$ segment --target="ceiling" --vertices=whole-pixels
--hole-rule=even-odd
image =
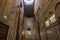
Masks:
[[[33,17],[34,15],[34,1],[33,4],[28,5],[30,4],[26,5],[24,2],[24,16],[27,17]]]

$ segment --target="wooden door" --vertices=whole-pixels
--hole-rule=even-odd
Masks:
[[[8,31],[9,26],[6,25],[0,22],[0,40],[6,40]]]
[[[57,28],[55,26],[54,28],[48,29],[47,32],[48,40],[59,40]]]

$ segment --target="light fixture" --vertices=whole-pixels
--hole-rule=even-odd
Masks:
[[[31,27],[32,23],[33,22],[29,21],[27,23],[28,27]]]
[[[27,34],[30,35],[31,35],[31,31],[27,31]]]
[[[35,1],[33,0],[24,0],[25,4],[29,5],[33,3]]]
[[[4,16],[4,19],[7,19],[7,16]]]

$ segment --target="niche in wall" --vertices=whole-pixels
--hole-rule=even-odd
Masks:
[[[56,14],[59,19],[60,16],[60,2],[58,2],[55,7]]]

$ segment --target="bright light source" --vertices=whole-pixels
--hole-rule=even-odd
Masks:
[[[31,31],[27,31],[27,34],[30,35],[31,35]]]
[[[29,21],[27,23],[28,27],[31,27],[32,23],[33,22]]]
[[[45,22],[46,26],[49,26],[49,20],[48,20]]]
[[[33,3],[35,1],[33,0],[24,0],[24,2],[28,5]]]
[[[22,31],[23,36],[24,35],[24,31]]]
[[[50,19],[50,20],[56,17],[54,16],[56,15],[53,15]]]
[[[5,20],[7,17],[8,16],[4,16]]]
[[[56,21],[55,14],[51,16],[50,19],[51,23],[54,23]]]

